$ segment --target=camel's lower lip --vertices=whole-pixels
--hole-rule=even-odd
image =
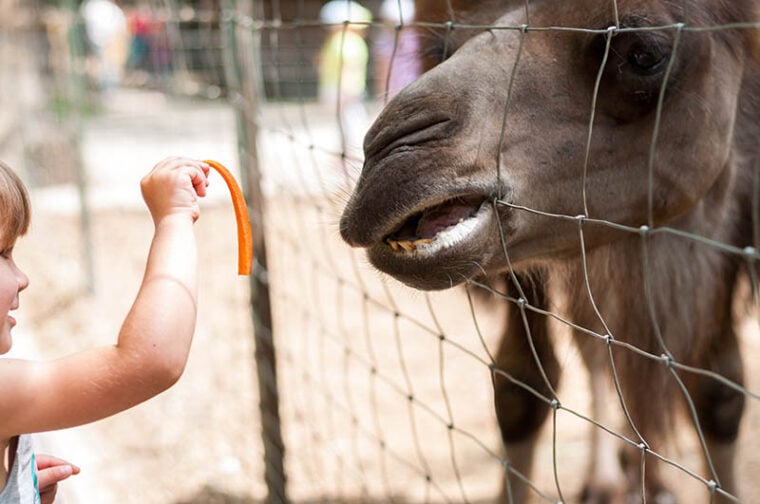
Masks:
[[[407,219],[404,224],[383,239],[382,243],[395,253],[401,255],[410,255],[420,258],[433,256],[445,250],[454,248],[458,245],[468,242],[490,219],[493,210],[489,200],[481,196],[470,196],[453,198],[442,204],[436,205]]]

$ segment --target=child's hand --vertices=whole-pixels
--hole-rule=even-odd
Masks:
[[[166,216],[178,214],[185,214],[192,218],[193,222],[198,219],[200,213],[197,196],[205,196],[208,183],[207,177],[210,167],[204,162],[185,158],[173,157],[159,162],[148,175],[143,178],[141,182],[142,195],[156,224]]]
[[[43,454],[36,454],[38,487],[40,492],[41,504],[53,504],[57,491],[57,483],[66,479],[70,476],[78,474],[81,470],[77,466],[59,458]]]

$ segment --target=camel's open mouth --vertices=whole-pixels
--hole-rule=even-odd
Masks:
[[[481,195],[468,195],[455,197],[415,213],[407,218],[401,225],[383,240],[394,252],[403,253],[409,253],[420,252],[433,253],[452,246],[466,239],[477,226],[486,216],[491,207],[486,204],[487,198]]]

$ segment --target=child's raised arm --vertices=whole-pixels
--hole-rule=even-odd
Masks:
[[[141,287],[120,331],[116,344],[89,350],[50,362],[32,362],[9,359],[0,360],[0,439],[22,433],[37,432],[79,425],[110,416],[148,399],[173,385],[184,370],[195,326],[197,305],[197,253],[193,225],[199,214],[197,198],[205,195],[209,167],[201,161],[178,158],[169,158],[157,164],[141,183],[142,194],[154,221],[155,230]]]

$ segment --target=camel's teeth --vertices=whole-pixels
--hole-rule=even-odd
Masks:
[[[416,247],[412,242],[404,240],[405,241],[399,241],[398,243],[402,248],[408,252],[413,252],[416,248]]]

